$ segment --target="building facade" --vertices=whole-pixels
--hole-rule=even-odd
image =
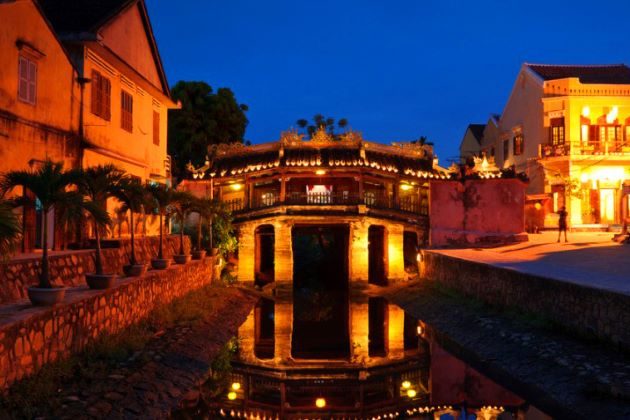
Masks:
[[[251,282],[292,281],[303,258],[296,255],[297,247],[309,238],[321,234],[327,245],[335,247],[339,272],[343,272],[341,281],[361,281],[381,284],[406,278],[405,266],[416,266],[417,246],[427,241],[428,179],[444,179],[449,175],[434,167],[431,146],[403,144],[389,146],[365,141],[357,133],[346,133],[341,140],[335,140],[321,129],[309,142],[294,132],[285,133],[279,141],[252,146],[237,145],[220,147],[215,158],[204,167],[192,170],[192,179],[183,182],[182,187],[203,196],[217,198],[228,204],[233,213],[239,237],[239,254],[238,273],[239,281]]]
[[[177,105],[170,99],[168,87],[144,2],[140,0],[113,0],[100,2],[96,5],[90,1],[26,0],[0,3],[0,14],[3,24],[0,30],[0,62],[3,70],[0,74],[0,157],[0,172],[33,168],[47,159],[63,162],[66,168],[76,168],[111,163],[144,181],[167,182],[170,176],[170,161],[167,155],[167,110]],[[36,208],[24,209],[24,252],[40,246],[42,216]],[[58,247],[64,232],[55,232],[55,215],[46,215],[51,221],[48,247]]]
[[[501,168],[514,167],[517,172],[525,172],[529,178],[527,216],[529,229],[557,226],[557,213],[562,206],[568,211],[570,225],[575,228],[606,228],[624,223],[628,217],[630,181],[630,68],[624,65],[580,66],[538,65],[525,63],[522,67],[500,119],[497,133],[481,151],[489,156],[493,147],[495,162]]]

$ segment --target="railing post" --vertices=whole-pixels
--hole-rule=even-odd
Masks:
[[[283,173],[280,177],[280,195],[279,199],[280,203],[285,203],[286,197],[286,181],[284,176]]]

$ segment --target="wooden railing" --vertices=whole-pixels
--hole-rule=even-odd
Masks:
[[[254,196],[248,206],[243,199],[233,199],[225,201],[231,213],[238,213],[281,205],[298,206],[349,206],[364,205],[370,208],[388,210],[396,210],[416,214],[427,215],[428,211],[425,200],[422,205],[418,196],[399,197],[397,204],[390,195],[379,191],[365,191],[362,197],[356,192],[335,192],[331,193],[321,192],[316,193],[296,192],[288,192],[283,203],[280,199],[279,192],[267,192]]]

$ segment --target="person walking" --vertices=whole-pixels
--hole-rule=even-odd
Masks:
[[[567,218],[568,214],[565,207],[565,206],[561,207],[558,213],[559,217],[558,228],[558,239],[557,241],[559,244],[562,232],[564,232],[565,243],[566,242],[568,242],[567,235]]]

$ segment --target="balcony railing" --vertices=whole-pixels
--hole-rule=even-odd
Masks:
[[[610,142],[591,141],[587,142],[575,143],[571,146],[570,144],[551,145],[547,144],[540,145],[539,152],[539,158],[546,158],[576,155],[619,155],[630,156],[630,145],[622,142]]]
[[[428,209],[425,201],[421,202],[417,196],[400,197],[396,203],[390,195],[375,191],[365,191],[362,197],[357,193],[349,192],[336,192],[332,193],[320,192],[316,193],[294,192],[287,193],[283,203],[278,192],[267,192],[254,196],[248,206],[243,199],[233,199],[224,201],[231,213],[239,213],[267,208],[280,205],[299,206],[348,206],[365,205],[370,208],[386,210],[396,210],[409,213],[428,215]]]

